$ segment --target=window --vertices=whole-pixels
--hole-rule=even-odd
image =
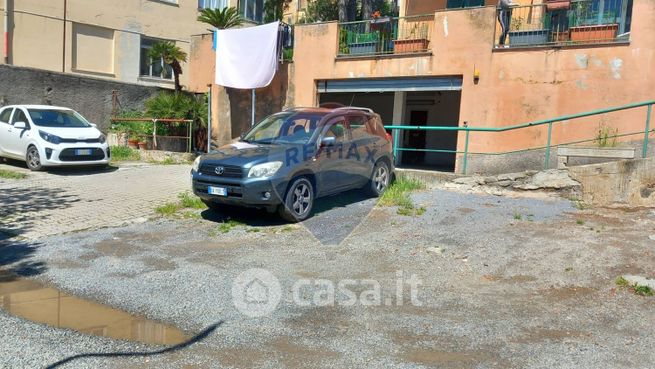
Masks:
[[[367,131],[367,120],[365,116],[361,115],[355,115],[348,118],[352,136],[354,140],[365,138],[369,135]]]
[[[103,73],[111,74],[114,70],[114,31],[110,29],[76,23],[73,24],[73,68],[79,71]]]
[[[239,12],[245,19],[259,23],[261,23],[263,18],[263,0],[239,0]]]
[[[13,116],[11,124],[13,125],[17,122],[23,122],[27,125],[29,125],[29,120],[28,120],[26,115],[22,109],[16,109],[16,111],[14,115]]]
[[[201,9],[219,9],[221,10],[228,7],[229,5],[229,0],[199,0],[198,3],[198,8]]]
[[[171,80],[173,76],[172,66],[163,63],[163,59],[155,60],[148,57],[148,53],[153,44],[159,41],[159,40],[142,37],[141,39],[140,60],[140,75],[142,76],[162,79]]]
[[[13,108],[5,108],[0,114],[0,122],[3,123],[9,124],[9,121],[11,117],[11,114],[13,110]]]
[[[35,125],[43,127],[74,128],[80,128],[89,127],[90,125],[81,115],[71,110],[45,109],[29,109],[30,116]]]
[[[327,138],[331,137],[335,138],[336,143],[342,143],[348,140],[347,137],[347,130],[344,119],[334,123],[329,126],[323,136]]]

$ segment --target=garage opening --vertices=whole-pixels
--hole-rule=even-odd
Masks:
[[[397,79],[369,79],[338,81],[319,81],[317,85],[319,94],[318,99],[320,104],[334,102],[349,106],[357,106],[370,108],[380,115],[385,125],[438,126],[458,126],[461,98],[461,78],[436,78]],[[396,158],[396,165],[400,167],[454,172],[456,163],[456,153],[439,152],[435,150],[457,151],[457,131],[399,130],[398,147],[417,151],[399,151]]]

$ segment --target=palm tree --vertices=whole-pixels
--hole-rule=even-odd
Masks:
[[[218,29],[226,29],[236,27],[243,23],[243,19],[235,7],[229,7],[222,9],[203,9],[200,16],[196,19],[201,22],[206,23]]]
[[[183,51],[171,41],[161,41],[153,44],[147,54],[154,64],[160,60],[171,67],[174,75],[175,85],[175,91],[178,92],[182,90],[179,79],[179,77],[182,73],[181,63],[187,61],[187,54]]]

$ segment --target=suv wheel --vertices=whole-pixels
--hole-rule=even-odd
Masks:
[[[391,177],[389,167],[384,161],[378,161],[374,168],[373,173],[368,185],[368,192],[372,195],[376,197],[380,196],[385,192],[389,185]]]
[[[311,183],[306,177],[301,177],[294,180],[288,190],[284,198],[284,203],[279,207],[280,216],[284,219],[291,222],[299,222],[305,220],[310,216],[314,200],[314,191]]]
[[[43,167],[41,163],[40,156],[38,150],[35,146],[30,146],[28,149],[26,156],[26,163],[28,167],[31,171],[39,171],[43,169]]]

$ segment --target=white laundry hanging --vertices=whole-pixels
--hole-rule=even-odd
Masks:
[[[216,84],[227,87],[243,89],[254,89],[268,86],[274,77],[278,64],[278,54],[277,50],[279,30],[279,21],[263,25],[237,29],[219,30],[215,31],[216,59]]]

